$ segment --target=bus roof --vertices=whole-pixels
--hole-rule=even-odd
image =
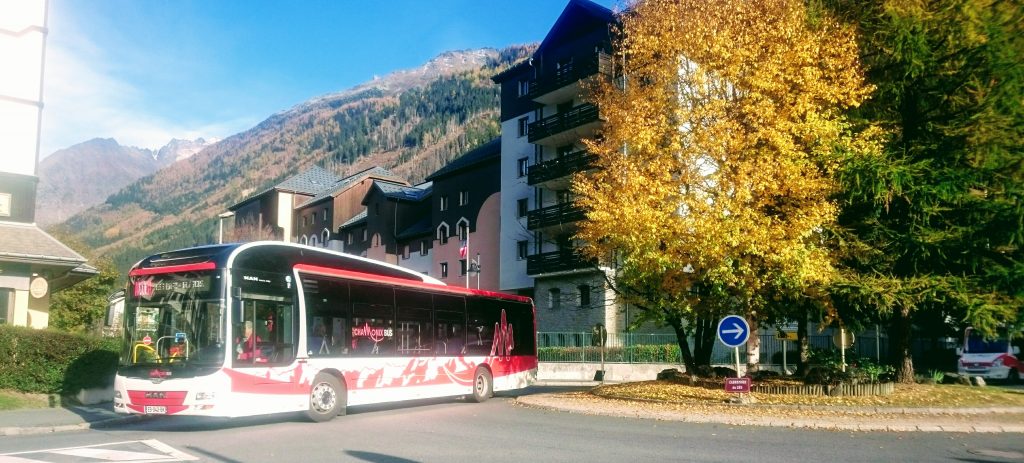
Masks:
[[[366,281],[382,282],[401,286],[533,303],[528,297],[488,291],[449,286],[434,278],[399,266],[339,252],[299,244],[274,241],[259,241],[255,242],[201,246],[155,254],[141,260],[128,272],[131,277],[176,272],[210,270],[221,268],[241,268],[259,271],[278,272],[295,268],[306,273],[335,276]]]

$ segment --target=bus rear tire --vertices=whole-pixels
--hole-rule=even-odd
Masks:
[[[479,403],[486,401],[493,395],[493,379],[489,370],[485,368],[478,368],[474,376],[473,387],[473,391],[469,398],[472,402]]]
[[[329,374],[319,373],[315,378],[312,384],[309,400],[309,407],[307,411],[307,417],[314,422],[323,422],[331,420],[334,417],[345,413],[347,398],[347,393],[337,378]]]

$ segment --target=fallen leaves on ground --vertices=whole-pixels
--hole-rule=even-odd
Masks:
[[[750,393],[758,404],[775,405],[853,407],[903,407],[912,408],[923,407],[948,408],[1010,406],[1024,406],[1024,394],[994,387],[982,388],[958,385],[897,384],[893,394],[882,396],[824,396]],[[725,402],[732,394],[720,389],[692,386],[669,381],[648,381],[628,383],[603,385],[590,392],[595,395],[608,398],[651,400],[675,403],[695,403],[718,404]]]

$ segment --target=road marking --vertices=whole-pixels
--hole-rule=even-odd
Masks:
[[[109,462],[123,462],[128,461],[136,463],[190,461],[198,460],[198,458],[177,450],[157,440],[140,440],[101,444],[85,446],[42,450],[38,450],[0,454],[0,463],[44,463],[65,462],[69,461],[67,457],[78,457],[72,461],[90,462],[104,461]]]

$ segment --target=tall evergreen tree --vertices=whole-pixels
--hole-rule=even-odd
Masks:
[[[891,350],[897,361],[898,380],[914,381],[910,343],[915,316],[949,317],[992,333],[997,326],[1019,320],[1024,298],[1024,148],[1024,19],[1019,1],[985,0],[895,1],[825,0],[825,5],[858,26],[862,60],[876,93],[853,114],[866,130],[882,134],[879,149],[852,158],[839,175],[843,187],[839,236],[846,252],[844,279],[833,291],[842,316],[852,318],[879,315],[889,322]]]

